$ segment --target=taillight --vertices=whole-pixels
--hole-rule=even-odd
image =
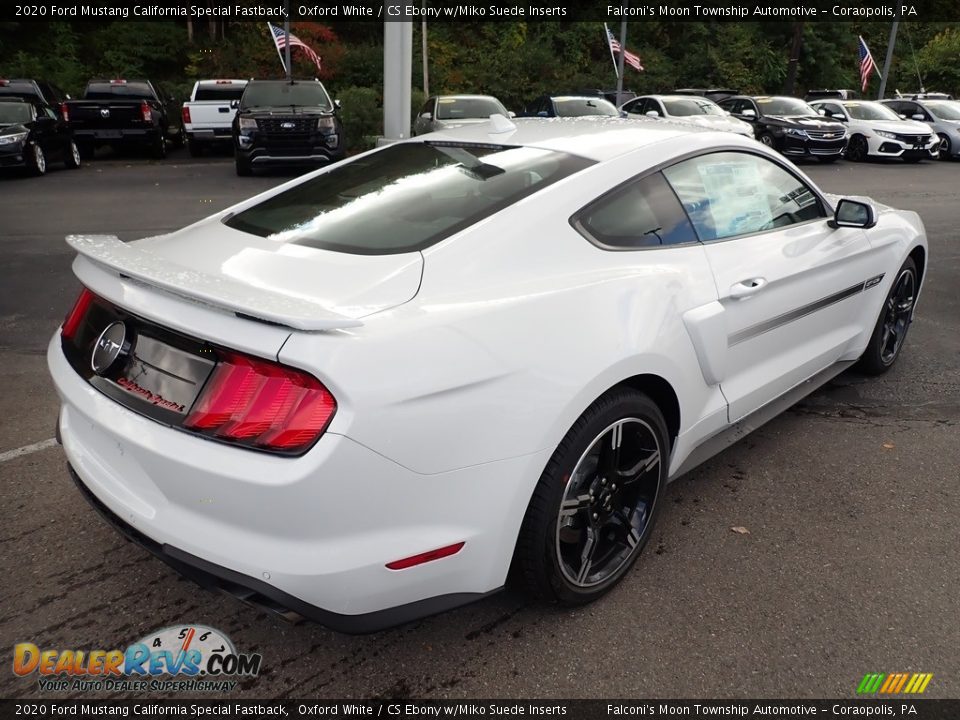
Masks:
[[[184,423],[184,427],[217,438],[259,448],[295,453],[307,449],[325,430],[336,409],[335,399],[317,379],[303,372],[271,362],[233,353],[222,353],[220,361]]]
[[[142,117],[143,122],[150,122],[152,118],[150,105],[146,101],[142,101],[140,106]]]
[[[72,309],[66,317],[63,324],[61,332],[61,336],[68,340],[72,340],[86,315],[90,305],[96,296],[87,288],[83,288]]]
[[[69,122],[69,110],[68,106],[66,102],[62,102],[60,106],[60,110],[62,118],[64,122]]]
[[[182,108],[182,119],[184,123],[191,123],[190,107],[184,106]]]

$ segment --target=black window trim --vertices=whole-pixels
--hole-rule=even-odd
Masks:
[[[666,251],[675,248],[683,248],[698,245],[706,246],[778,231],[788,228],[799,227],[817,222],[825,222],[830,219],[835,209],[817,187],[800,177],[781,160],[749,147],[723,145],[705,151],[699,150],[691,151],[649,168],[616,185],[578,209],[567,219],[571,227],[591,244],[603,251],[625,252]],[[592,235],[581,220],[581,216],[593,207],[628,186],[675,165],[696,158],[725,152],[737,152],[756,156],[772,162],[811,190],[820,202],[825,213],[823,217],[816,218],[787,226],[772,228],[705,241],[701,239],[695,224],[683,204],[672,184],[664,174],[664,179],[676,198],[697,239],[689,242],[666,245],[632,247],[608,245]]]

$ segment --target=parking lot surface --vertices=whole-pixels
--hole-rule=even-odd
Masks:
[[[852,697],[865,672],[933,672],[926,697],[960,697],[960,625],[957,621],[960,580],[960,346],[960,163],[803,165],[803,169],[828,192],[862,195],[921,213],[931,241],[929,271],[904,354],[893,371],[878,379],[846,374],[667,489],[662,516],[647,548],[625,581],[604,600],[573,612],[544,607],[510,591],[471,606],[376,635],[342,636],[314,624],[291,624],[225,597],[201,590],[110,529],[83,500],[66,475],[62,450],[51,441],[58,406],[46,368],[44,348],[79,291],[63,236],[68,233],[114,233],[127,240],[170,231],[286,180],[289,175],[237,178],[229,158],[171,158],[162,162],[130,157],[90,162],[78,171],[53,171],[43,178],[0,177],[0,579],[0,649],[29,641],[46,648],[122,648],[154,629],[185,623],[208,624],[227,633],[240,651],[262,653],[262,673],[241,683],[233,697],[543,697]],[[16,678],[8,669],[0,673],[0,697],[41,697],[35,678]]]

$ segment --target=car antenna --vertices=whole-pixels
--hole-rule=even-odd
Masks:
[[[492,128],[489,134],[501,134],[515,131],[517,127],[510,119],[499,113],[490,114],[490,121]]]

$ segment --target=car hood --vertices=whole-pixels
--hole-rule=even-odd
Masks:
[[[768,115],[763,118],[768,124],[785,127],[796,128],[807,130],[838,131],[845,131],[845,126],[841,123],[823,119],[819,116],[788,116]]]
[[[276,298],[314,304],[340,316],[356,319],[403,304],[416,295],[420,285],[423,263],[420,252],[384,255],[362,255],[331,251],[254,235],[224,225],[219,215],[176,232],[129,244],[158,258],[158,264],[187,267],[201,278],[197,283],[205,286],[203,293],[216,293],[219,281],[234,287],[248,287],[253,294],[267,293]],[[183,287],[183,291],[190,294],[190,287]]]
[[[446,119],[439,119],[434,122],[440,128],[450,128],[467,125],[472,125],[489,122],[490,118],[488,116],[483,118],[468,118]]]
[[[7,135],[14,135],[29,131],[29,128],[23,124],[4,124],[0,123],[0,136]]]
[[[300,115],[308,115],[315,116],[330,115],[334,114],[334,110],[311,106],[297,106],[286,105],[282,106],[258,106],[253,108],[243,109],[239,109],[239,114],[245,117],[252,117],[256,118],[260,117]]]
[[[922,122],[910,120],[890,120],[874,121],[862,120],[857,122],[864,124],[868,124],[873,128],[892,132],[918,134],[930,134],[932,131],[928,124]]]

